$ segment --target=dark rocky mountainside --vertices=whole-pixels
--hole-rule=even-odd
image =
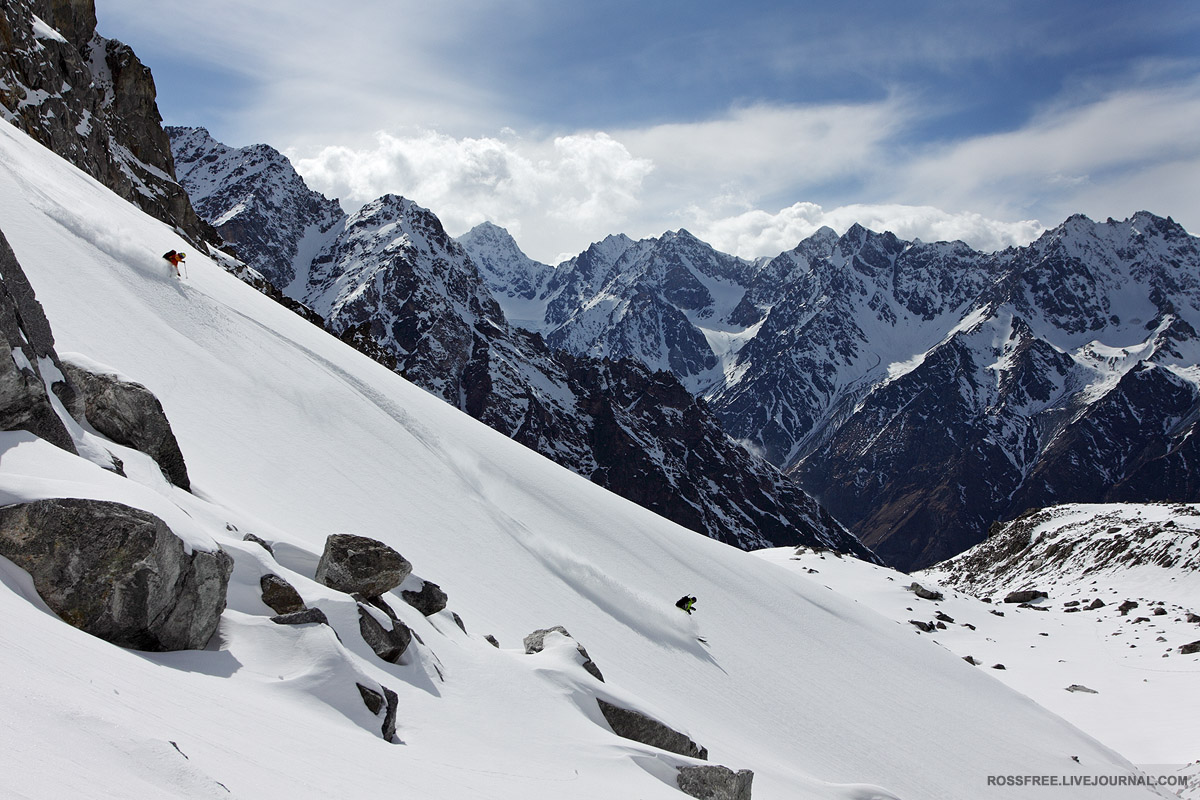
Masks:
[[[1013,517],[1029,506],[1075,501],[1200,499],[1192,425],[1199,414],[1200,249],[1196,239],[1171,220],[1141,213],[1121,223],[1073,217],[1029,246],[986,255],[959,243],[907,242],[855,226],[840,236],[827,227],[774,259],[751,263],[723,256],[683,231],[640,242],[612,236],[560,267],[521,308],[548,340],[584,355],[623,354],[672,372],[706,399],[729,433],[786,470],[890,563],[908,569],[941,560],[981,540],[993,520]],[[501,303],[515,302],[501,290]]]
[[[540,335],[512,326],[471,256],[444,229],[435,215],[403,197],[385,196],[338,220],[339,207],[307,188],[282,155],[263,145],[238,150],[222,146],[200,129],[172,128],[177,158],[196,204],[232,240],[240,255],[265,274],[292,254],[291,272],[277,266],[274,276],[288,282],[287,292],[322,316],[329,330],[434,394],[508,436],[601,485],[694,530],[744,548],[805,541],[871,558],[871,554],[787,477],[729,440],[704,402],[696,399],[668,372],[658,372],[631,358],[574,356],[554,351]],[[526,294],[547,274],[528,258],[515,273],[524,277]]]
[[[154,82],[150,72],[127,45],[98,35],[94,0],[5,0],[0,8],[0,114],[29,135],[155,217],[176,226],[191,242],[220,241],[214,231],[196,214],[184,189],[176,182],[170,143],[162,128]]]

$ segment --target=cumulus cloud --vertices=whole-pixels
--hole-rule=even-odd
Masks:
[[[597,231],[620,223],[638,207],[643,180],[654,169],[651,160],[634,157],[624,145],[605,133],[597,132],[556,137],[546,141],[527,141],[516,137],[456,138],[430,130],[405,136],[379,133],[373,146],[359,149],[343,146],[325,147],[308,158],[291,153],[295,166],[313,189],[344,199],[351,208],[386,193],[402,194],[434,210],[452,233],[459,233],[487,219],[508,228],[515,235],[534,228]]]

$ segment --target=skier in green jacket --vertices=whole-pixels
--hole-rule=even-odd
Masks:
[[[676,606],[690,615],[697,601],[697,597],[685,595],[677,601]]]

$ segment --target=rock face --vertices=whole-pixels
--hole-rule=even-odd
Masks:
[[[0,113],[13,124],[148,213],[182,230],[194,242],[219,240],[214,231],[196,215],[184,190],[174,179],[174,165],[168,139],[161,126],[153,77],[127,45],[97,35],[94,0],[7,0],[0,9]]]
[[[190,491],[190,481],[182,453],[161,404],[155,395],[140,384],[124,381],[114,375],[96,373],[68,361],[63,364],[64,372],[77,391],[73,411],[78,418],[84,418],[99,432],[113,441],[145,453],[155,460],[168,480],[176,486]]]
[[[412,570],[412,565],[391,547],[371,538],[349,534],[335,534],[328,537],[314,577],[316,581],[337,590],[352,594],[358,593],[368,597],[376,597],[398,586]]]
[[[677,778],[677,784],[680,790],[687,795],[705,800],[751,800],[751,791],[753,772],[749,770],[740,770],[736,772],[720,765],[697,765],[680,767]]]
[[[707,760],[707,749],[698,745],[685,735],[639,712],[619,707],[598,699],[600,709],[605,719],[616,734],[625,738],[692,758]]]
[[[562,626],[555,626],[548,629],[540,629],[526,636],[523,641],[526,655],[542,652],[546,635],[552,633],[557,633],[574,641],[568,631]],[[584,647],[581,643],[575,642],[577,651],[583,659],[582,667],[599,681],[604,682],[602,673],[592,660]]]
[[[386,195],[342,220],[329,202],[303,185],[282,155],[262,146],[234,150],[214,142],[200,129],[172,129],[173,145],[195,204],[234,241],[240,255],[269,274],[271,262],[290,295],[325,319],[327,328],[346,342],[495,429],[601,485],[691,529],[743,548],[804,542],[871,557],[830,515],[782,474],[730,440],[705,404],[695,399],[673,376],[630,358],[595,359],[588,354],[560,355],[542,337],[512,325],[488,288],[498,281],[445,232],[436,216],[404,198]],[[493,266],[520,252],[504,231],[494,226],[476,231],[474,240],[491,248],[479,258]],[[525,296],[534,292],[553,270],[521,256],[523,263],[507,270]]]
[[[62,379],[61,363],[54,349],[54,340],[48,320],[6,238],[0,232],[0,430],[26,430],[72,453],[77,452],[70,434],[54,409],[47,387]]]
[[[203,218],[211,221],[224,239],[235,244],[238,257],[277,287],[286,288],[298,277],[306,277],[315,246],[339,235],[347,217],[336,200],[329,200],[308,188],[287,159],[266,144],[235,149],[216,142],[204,128],[167,127],[166,132],[169,137],[178,178]]]
[[[157,516],[113,502],[69,499],[51,499],[0,508],[0,553],[30,573],[41,597],[65,622],[117,645],[141,650],[158,651],[203,648],[215,631],[226,601],[226,590],[234,561],[223,551],[187,553],[183,542]]]

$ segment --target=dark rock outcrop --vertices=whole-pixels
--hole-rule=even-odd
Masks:
[[[299,625],[315,623],[329,626],[329,622],[326,614],[320,608],[306,608],[292,612],[280,614],[271,618],[272,622],[283,625]]]
[[[423,581],[420,591],[403,590],[400,595],[409,605],[420,611],[423,615],[428,617],[446,608],[448,598],[446,594],[437,584],[428,581]]]
[[[694,742],[687,736],[658,721],[639,712],[614,705],[603,700],[596,699],[602,714],[614,733],[622,737],[688,757],[707,761],[707,750]]]
[[[541,652],[544,648],[544,640],[547,634],[555,632],[575,641],[577,651],[583,658],[582,668],[602,682],[604,681],[602,673],[590,657],[584,646],[576,641],[563,626],[555,626],[547,629],[539,629],[523,638],[523,642],[526,654],[533,654]]]
[[[752,770],[740,770],[736,772],[726,767],[718,765],[693,765],[680,767],[677,776],[677,785],[684,794],[703,800],[751,800],[751,790],[753,775]]]
[[[380,686],[382,694],[361,684],[355,683],[365,704],[372,714],[378,716],[382,711],[384,718],[381,728],[381,734],[385,741],[392,742],[395,738],[398,697],[396,693],[386,687]]]
[[[1180,654],[1186,655],[1200,653],[1200,640],[1179,647],[1180,649]]]
[[[43,364],[48,362],[61,372],[61,364],[54,350],[54,339],[45,313],[6,238],[0,232],[0,430],[26,430],[72,453],[77,452],[69,432],[53,407],[47,388],[58,376],[42,375]],[[66,393],[71,390],[65,384],[59,384]]]
[[[8,0],[0,8],[0,111],[5,119],[151,215],[175,227],[195,243],[221,240],[214,230],[197,216],[183,188],[174,179],[174,162],[156,103],[156,89],[150,72],[127,45],[98,35],[94,0]],[[35,15],[46,25],[35,26]]]
[[[280,576],[273,574],[265,574],[260,579],[261,598],[264,603],[279,615],[286,615],[305,610],[305,603],[294,587]]]
[[[909,589],[917,596],[923,599],[934,601],[940,601],[944,599],[943,594],[937,591],[927,589],[915,582],[910,585]]]
[[[161,403],[154,394],[141,384],[125,381],[114,375],[94,372],[68,361],[63,363],[64,373],[77,390],[71,410],[76,419],[84,419],[103,435],[115,442],[147,454],[158,464],[164,475],[173,485],[190,491],[190,481],[183,456]]]
[[[1003,602],[1017,604],[1028,603],[1049,597],[1046,593],[1040,590],[1019,590],[1011,592],[1005,596]]]
[[[203,648],[215,631],[226,602],[226,590],[234,562],[224,551],[187,553],[185,545],[162,520],[144,511],[113,502],[75,499],[50,499],[0,508],[0,553],[31,574],[39,595],[65,622],[117,645],[151,651]]]
[[[359,604],[358,608],[360,632],[364,640],[372,649],[380,659],[392,663],[397,663],[411,642],[413,635],[410,629],[402,622],[392,619],[390,628],[384,626],[370,613],[364,605]]]
[[[328,537],[315,574],[315,580],[331,588],[351,594],[357,593],[369,597],[376,597],[398,586],[412,572],[412,565],[391,547],[375,539],[351,534],[333,534]]]
[[[270,555],[274,556],[274,551],[272,545],[260,537],[252,533],[246,533],[243,537],[243,541],[252,542],[257,544],[266,550]]]

